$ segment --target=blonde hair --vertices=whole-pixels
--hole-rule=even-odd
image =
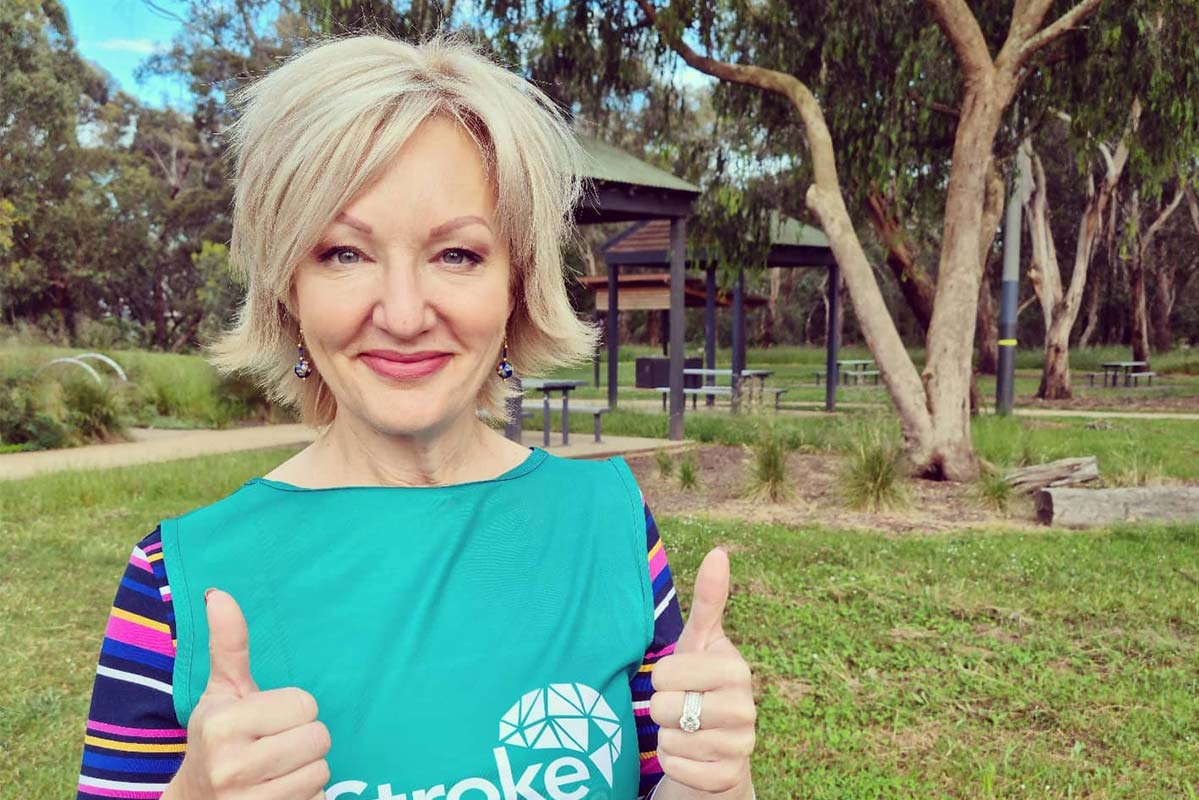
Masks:
[[[515,308],[507,324],[508,359],[518,375],[535,375],[557,366],[576,364],[593,355],[599,328],[576,317],[566,294],[563,249],[574,233],[572,210],[580,195],[583,152],[552,100],[526,80],[494,63],[460,38],[442,35],[417,46],[382,35],[358,35],[318,41],[232,97],[242,114],[231,129],[231,152],[235,160],[231,266],[247,290],[232,327],[208,347],[209,359],[220,372],[250,375],[276,403],[298,408],[303,422],[318,428],[332,421],[337,403],[316,368],[305,381],[293,374],[300,323],[290,297],[293,270],[344,206],[379,174],[422,121],[437,112],[451,115],[474,137],[496,190],[499,233],[509,241]],[[517,393],[491,369],[475,401],[480,416],[508,420],[505,398]]]

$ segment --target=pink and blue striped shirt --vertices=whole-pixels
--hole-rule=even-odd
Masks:
[[[77,794],[77,799],[124,798],[131,800],[157,800],[181,764],[186,750],[187,731],[178,724],[172,698],[172,677],[176,650],[174,614],[169,583],[164,566],[160,533],[157,528],[135,545],[117,590],[100,651],[86,729]],[[663,774],[656,755],[658,727],[649,716],[653,668],[659,659],[671,653],[684,626],[664,547],[649,509],[642,499],[646,522],[647,567],[652,585],[655,621],[653,638],[630,685],[640,756],[639,800],[650,798]]]

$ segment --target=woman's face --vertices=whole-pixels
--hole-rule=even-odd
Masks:
[[[432,116],[419,126],[378,181],[350,202],[297,269],[292,289],[307,353],[337,400],[338,416],[347,414],[385,434],[433,434],[468,413],[474,417],[476,395],[485,380],[498,380],[495,369],[507,319],[511,312],[509,252],[495,225],[495,192],[485,176],[483,160],[471,136],[449,117]]]

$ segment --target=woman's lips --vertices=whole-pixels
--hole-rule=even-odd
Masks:
[[[390,360],[377,356],[363,354],[358,357],[377,373],[383,376],[395,379],[415,379],[425,377],[436,372],[447,363],[451,355],[447,354],[417,361],[403,362]]]

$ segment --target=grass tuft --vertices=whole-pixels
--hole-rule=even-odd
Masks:
[[[698,463],[694,450],[689,450],[681,459],[679,463],[679,480],[681,488],[688,490],[695,489],[698,485]]]
[[[781,436],[767,433],[752,444],[745,446],[751,456],[749,475],[743,494],[746,498],[759,500],[767,499],[773,502],[780,502],[791,498],[795,492],[788,482],[786,468],[787,444]]]
[[[851,508],[872,511],[902,508],[908,504],[908,493],[901,463],[902,451],[899,445],[874,429],[873,432],[861,433],[851,447],[841,471],[841,488],[845,501]]]
[[[989,471],[984,470],[980,475],[973,488],[973,494],[975,499],[981,507],[1001,512],[1006,512],[1010,501],[1013,495],[1013,488],[1006,480],[1002,472],[993,470]]]
[[[669,452],[662,450],[656,451],[655,458],[659,477],[664,478],[668,478],[673,474],[674,466],[674,458]]]

